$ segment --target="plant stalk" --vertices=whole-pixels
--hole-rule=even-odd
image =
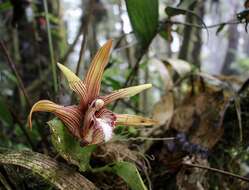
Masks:
[[[46,24],[47,30],[48,40],[49,46],[50,58],[51,64],[51,68],[53,79],[53,84],[55,93],[56,92],[58,91],[58,85],[57,78],[56,65],[55,61],[53,45],[52,40],[52,38],[50,24],[48,16],[49,12],[48,14],[48,9],[47,0],[43,0],[44,9],[45,13]]]

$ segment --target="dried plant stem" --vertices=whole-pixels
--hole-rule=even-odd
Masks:
[[[88,30],[88,27],[91,20],[93,7],[94,5],[94,1],[89,1],[89,3],[88,7],[86,11],[87,12],[84,17],[85,18],[85,22],[84,26],[85,25],[83,29],[83,37],[82,41],[81,46],[79,57],[79,59],[77,65],[75,74],[77,75],[79,74],[80,66],[84,57],[84,54],[86,46]]]
[[[120,140],[123,141],[138,140],[143,140],[158,141],[171,141],[175,140],[175,137],[170,137],[160,138],[156,138],[150,137],[152,138],[148,137],[131,137],[129,138]]]
[[[26,129],[26,128],[17,114],[10,108],[10,113],[11,111],[12,116],[15,121],[19,126],[27,140],[27,141],[30,145],[32,149],[32,150],[37,151],[36,147],[31,138],[29,134]]]
[[[55,58],[54,55],[54,51],[53,47],[52,38],[51,32],[49,19],[48,16],[48,9],[47,0],[43,0],[44,9],[45,13],[46,22],[47,30],[48,39],[49,47],[50,57],[51,65],[51,69],[53,77],[53,83],[55,92],[59,91],[58,90],[57,76],[56,69],[56,64],[54,58]]]
[[[24,86],[23,82],[17,69],[15,64],[11,58],[7,49],[3,41],[0,41],[0,46],[6,59],[8,64],[11,69],[11,70],[16,77],[18,85],[18,87],[21,91],[22,92],[29,107],[31,107],[31,105],[29,97]]]
[[[222,174],[235,178],[248,182],[249,182],[249,178],[244,177],[230,172],[221,170],[218,169],[205,166],[194,164],[183,162],[182,164],[189,167],[195,167],[208,170],[214,172]]]
[[[0,181],[3,185],[6,190],[12,190],[10,186],[5,178],[0,171]]]
[[[171,24],[175,24],[187,26],[196,28],[200,29],[204,29],[205,28],[204,26],[196,24],[185,22],[176,21],[167,19],[167,20],[164,21],[164,24],[170,23]],[[205,27],[207,28],[214,28],[219,27],[223,25],[230,25],[243,24],[246,22],[241,22],[236,20],[236,21],[231,20],[231,21],[224,22],[211,25]]]

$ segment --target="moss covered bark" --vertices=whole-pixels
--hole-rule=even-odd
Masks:
[[[39,153],[35,153],[30,151],[14,151],[0,148],[0,164],[11,164],[20,166],[29,169],[33,172],[41,176],[50,183],[57,187],[59,189],[68,190],[66,189],[75,190],[83,190],[81,189],[92,190],[96,188],[93,183],[77,172],[73,170],[69,167],[63,164],[58,162],[47,156]]]

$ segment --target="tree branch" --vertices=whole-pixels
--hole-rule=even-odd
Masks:
[[[204,169],[214,172],[226,175],[227,176],[239,179],[244,181],[249,182],[249,178],[244,177],[230,172],[221,170],[214,168],[204,166],[190,163],[182,162],[183,165],[190,167],[196,167],[202,169]]]
[[[47,156],[42,154],[29,151],[16,151],[5,149],[0,148],[0,164],[11,164],[20,166],[31,170],[35,173],[41,176],[46,180],[55,186],[59,189],[68,190],[80,190],[84,189],[89,190],[97,189],[92,182],[91,182],[79,173],[73,170],[66,165],[58,162]]]

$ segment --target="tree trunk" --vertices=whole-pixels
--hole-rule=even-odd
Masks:
[[[231,68],[232,63],[235,61],[236,56],[236,52],[238,45],[239,34],[238,30],[237,25],[230,25],[228,31],[228,46],[225,58],[222,69],[222,73],[226,75],[232,74],[233,72],[233,70]]]
[[[191,62],[196,66],[199,68],[201,67],[201,57],[202,41],[202,30],[197,28],[195,28],[193,34],[194,32],[194,39],[192,53],[192,57]],[[205,4],[203,0],[198,7],[197,13],[202,19],[204,18],[205,10]],[[197,19],[195,19],[196,23],[198,23]]]

